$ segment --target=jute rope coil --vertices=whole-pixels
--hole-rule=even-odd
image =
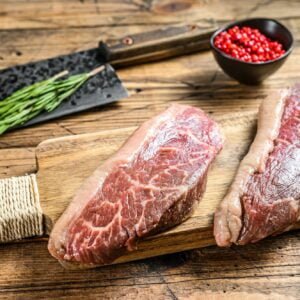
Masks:
[[[0,180],[0,243],[12,241],[33,236],[39,236],[43,234],[43,221],[42,210],[40,204],[37,183],[35,175],[25,175],[27,176],[14,177]]]

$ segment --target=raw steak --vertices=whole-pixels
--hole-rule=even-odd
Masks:
[[[66,266],[69,262],[85,267],[110,263],[127,251],[133,250],[136,246],[136,240],[142,237],[159,232],[180,223],[192,214],[205,189],[207,172],[210,165],[222,147],[223,141],[217,124],[207,116],[199,109],[182,105],[172,105],[169,109],[143,124],[127,141],[118,152],[95,171],[91,177],[87,179],[75,196],[70,205],[55,225],[50,237],[49,252]]]
[[[234,181],[229,191],[216,212],[214,224],[214,235],[219,246],[228,246],[232,243],[243,245],[251,242],[255,242],[268,236],[280,233],[289,229],[300,219],[300,87],[295,87],[271,95],[263,101],[260,110],[258,124],[258,131],[249,151],[241,163]]]

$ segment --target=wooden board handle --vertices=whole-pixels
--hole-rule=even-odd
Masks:
[[[113,65],[119,67],[142,63],[151,62],[171,57],[209,49],[210,46],[209,41],[210,37],[217,28],[215,25],[208,25],[204,27],[196,24],[188,24],[190,25],[185,25],[169,27],[153,31],[133,35],[129,35],[119,39],[99,43],[99,47],[100,55]]]

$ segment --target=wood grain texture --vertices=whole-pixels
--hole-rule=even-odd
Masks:
[[[35,151],[35,148],[15,148],[11,149],[0,149],[0,178],[8,178],[14,176],[21,176],[21,175],[34,173],[37,171]]]
[[[12,132],[0,137],[0,148],[6,151],[35,147],[41,142],[49,138],[136,126],[161,110],[173,101],[200,106],[217,119],[226,115],[233,119],[238,113],[255,115],[260,102],[270,91],[281,88],[299,80],[300,62],[300,16],[298,0],[255,0],[251,1],[191,0],[43,0],[0,0],[0,68],[36,60],[96,46],[99,40],[113,40],[119,37],[182,22],[215,22],[222,24],[237,19],[256,16],[276,18],[292,30],[296,41],[293,53],[284,66],[260,87],[244,87],[229,79],[217,66],[210,52],[183,57],[162,62],[119,70],[119,74],[131,92],[130,98],[105,108],[61,119],[38,126]],[[58,298],[145,299],[294,299],[299,298],[300,282],[300,253],[299,230],[275,238],[271,238],[254,245],[229,249],[220,249],[213,247],[155,258],[133,263],[128,263],[87,271],[66,271],[47,253],[46,242],[0,245],[0,298],[18,299],[45,298],[54,299]],[[21,175],[22,164],[14,171],[7,152],[0,156],[1,166],[1,177],[5,176],[3,167],[8,166],[11,170],[10,175]],[[28,160],[24,151],[24,172],[32,169],[27,167]]]
[[[21,299],[40,299],[44,297],[50,299],[56,299],[60,297],[64,299],[93,299],[97,298],[106,299],[224,299],[298,299],[300,286],[299,233],[295,232],[280,238],[268,238],[262,243],[254,244],[243,247],[236,247],[221,250],[214,246],[202,249],[149,259],[140,262],[121,264],[98,269],[83,270],[64,270],[54,259],[50,259],[46,247],[46,242],[4,245],[0,246],[0,297],[5,297]]]

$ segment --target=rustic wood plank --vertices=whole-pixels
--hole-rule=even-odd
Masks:
[[[35,148],[16,148],[12,149],[0,149],[0,178],[6,178],[14,176],[19,176],[29,173],[27,174],[35,173],[37,170],[35,154]]]
[[[300,285],[299,231],[274,238],[269,238],[259,243],[230,249],[220,249],[215,246],[197,250],[144,260],[137,263],[128,263],[96,269],[67,271],[61,268],[54,259],[50,259],[47,251],[45,242],[23,244],[19,245],[13,244],[0,246],[0,297],[5,296],[24,298],[32,297],[36,299],[45,298],[71,297],[76,299],[101,297],[103,299],[112,299],[124,297],[128,299],[188,299],[219,299],[222,295],[232,299],[298,299]]]
[[[39,28],[53,28],[97,26],[110,24],[111,26],[138,25],[152,23],[163,25],[184,22],[188,19],[192,20],[204,18],[211,18],[219,16],[226,18],[233,18],[234,14],[232,3],[220,5],[220,1],[213,1],[209,3],[203,0],[198,1],[188,0],[183,0],[175,2],[169,1],[112,1],[107,0],[103,1],[84,1],[81,3],[75,0],[69,1],[57,1],[54,0],[29,3],[22,1],[15,1],[15,6],[8,1],[1,2],[1,8],[3,24],[3,29],[20,28],[28,28],[32,29]],[[200,9],[202,13],[200,17],[197,13]]]
[[[289,1],[285,0],[275,1],[261,1],[257,0],[247,3],[247,5],[237,5],[234,0],[225,1],[215,0],[211,1],[199,0],[188,0],[172,1],[168,0],[160,1],[142,1],[130,0],[126,1],[118,0],[112,1],[108,0],[100,1],[85,0],[87,1],[67,0],[35,1],[29,2],[18,0],[11,1],[6,0],[1,2],[1,28],[5,29],[20,28],[54,28],[98,26],[110,24],[111,26],[138,25],[151,23],[163,25],[202,19],[216,19],[231,20],[237,17],[265,16],[287,18],[296,17],[300,16],[297,10],[298,6],[297,1]]]

